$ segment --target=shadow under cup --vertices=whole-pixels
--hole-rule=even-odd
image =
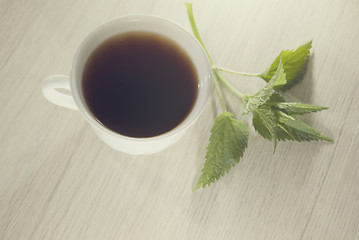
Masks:
[[[166,19],[147,15],[132,15],[123,17],[107,22],[93,31],[82,43],[77,51],[73,63],[70,79],[70,85],[73,98],[77,108],[94,129],[97,135],[106,143],[113,148],[120,151],[132,154],[149,154],[158,152],[166,148],[176,142],[185,132],[200,116],[208,100],[212,88],[211,67],[207,56],[203,48],[193,35],[180,26]],[[87,105],[84,95],[82,85],[82,81],[86,63],[90,56],[99,45],[112,37],[117,35],[136,31],[149,32],[167,37],[179,45],[187,54],[191,60],[197,73],[198,87],[196,100],[191,111],[181,123],[171,130],[158,136],[141,138],[124,136],[111,130],[100,123],[96,118]]]

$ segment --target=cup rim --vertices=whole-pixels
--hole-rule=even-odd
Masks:
[[[211,65],[208,57],[203,47],[193,34],[192,34],[182,26],[175,22],[167,18],[149,14],[129,14],[111,19],[98,26],[87,35],[82,41],[76,51],[72,64],[72,68],[70,76],[70,83],[71,91],[73,95],[74,101],[79,111],[92,126],[105,133],[117,138],[121,138],[125,140],[131,141],[150,142],[164,139],[177,134],[189,127],[197,120],[204,110],[204,109],[207,104],[213,84],[212,78],[213,80]],[[190,118],[194,113],[193,111],[196,105],[196,103],[185,119],[178,125],[172,129],[162,134],[150,137],[131,137],[116,132],[101,124],[85,107],[85,103],[81,100],[80,95],[75,82],[75,66],[77,65],[77,61],[87,42],[97,33],[111,24],[116,21],[124,20],[125,21],[135,20],[136,18],[143,20],[143,18],[163,21],[171,24],[181,30],[186,35],[190,36],[200,50],[205,60],[208,74],[209,92],[206,94],[203,107],[199,109],[195,117]],[[73,89],[77,90],[75,95]],[[198,102],[198,95],[196,100]]]

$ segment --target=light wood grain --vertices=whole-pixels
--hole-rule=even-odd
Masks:
[[[147,0],[110,0],[106,1],[74,0],[51,1],[39,0],[1,0],[0,5],[0,190],[0,239],[77,239],[274,239],[346,239],[359,239],[359,144],[358,109],[359,43],[359,2],[355,0],[293,0],[263,1],[255,0],[233,1],[197,0],[193,5],[198,27],[212,57],[217,64],[241,71],[262,72],[282,49],[294,48],[313,38],[313,53],[305,79],[286,94],[288,98],[332,107],[328,110],[311,116],[305,120],[335,139],[335,143],[281,143],[273,156],[273,146],[251,130],[248,148],[242,161],[227,175],[207,189],[193,193],[192,190],[200,173],[211,126],[221,107],[215,93],[200,119],[177,144],[158,154],[147,156],[130,156],[113,150],[99,140],[79,113],[52,105],[42,97],[40,87],[43,77],[56,73],[69,73],[73,56],[82,39],[94,28],[108,20],[123,15],[137,13],[152,14],[168,18],[190,29],[183,1]],[[230,77],[233,84],[244,91],[255,91],[265,84],[259,79]],[[240,101],[228,93],[226,97],[231,103],[228,107],[238,114],[242,109]],[[237,116],[251,125],[250,117]]]

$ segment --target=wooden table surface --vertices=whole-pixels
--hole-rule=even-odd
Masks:
[[[266,69],[281,50],[295,48],[313,38],[313,54],[304,80],[285,94],[287,98],[319,105],[330,106],[329,110],[311,115],[304,120],[319,129],[325,134],[335,139],[335,143],[280,143],[274,155],[272,143],[261,138],[251,127],[248,148],[242,161],[215,184],[203,190],[192,192],[203,164],[211,126],[217,114],[221,111],[215,91],[202,116],[177,144],[160,153],[147,156],[132,156],[113,150],[98,139],[88,124],[78,112],[61,108],[50,103],[41,95],[41,82],[48,74],[68,74],[75,51],[85,36],[97,26],[116,17],[129,14],[153,14],[170,19],[191,30],[183,0],[146,0],[64,0],[60,1],[30,0],[0,0],[0,196],[0,239],[77,239],[251,239],[255,240],[268,239],[334,239],[359,239],[359,90],[359,0],[284,0],[270,1],[248,0],[197,0],[193,5],[198,28],[214,61],[219,65],[240,71],[259,72]],[[232,83],[244,92],[256,91],[265,85],[261,79],[242,77],[229,77]],[[229,108],[241,119],[251,125],[250,116],[241,116],[242,102],[226,92],[226,98],[230,101]]]

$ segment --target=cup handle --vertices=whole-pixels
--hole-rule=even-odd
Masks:
[[[69,77],[65,75],[50,75],[43,80],[42,85],[42,92],[45,98],[49,101],[57,105],[67,108],[75,110],[77,110],[77,108],[72,96],[71,96],[61,92],[57,90],[60,89],[71,91]]]

